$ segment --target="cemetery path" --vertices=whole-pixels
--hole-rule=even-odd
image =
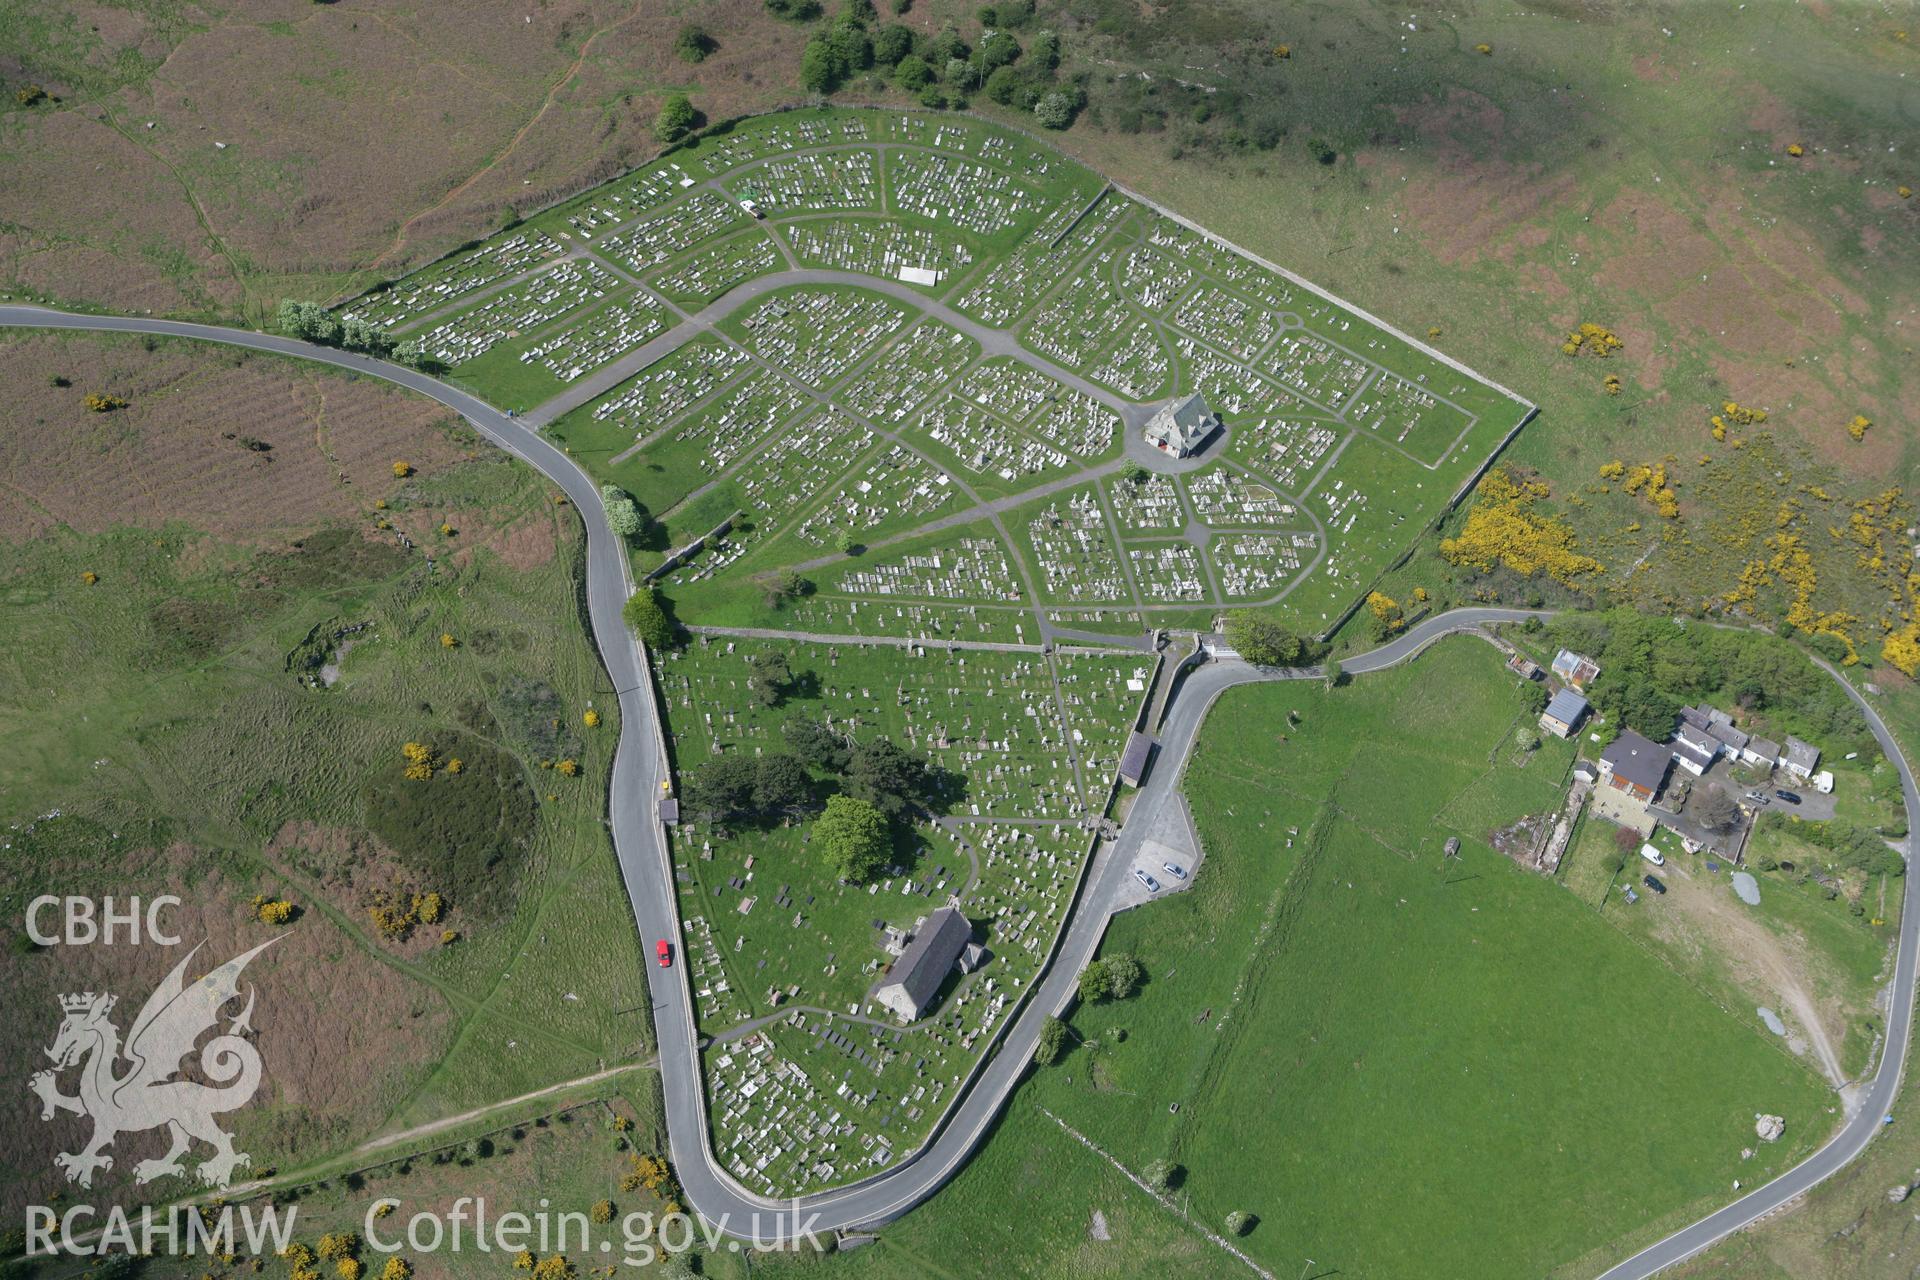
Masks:
[[[772,1012],[756,1016],[718,1031],[711,1038],[710,1043],[717,1044],[737,1040],[763,1027],[786,1019],[796,1013],[804,1013],[867,1026],[890,1032],[901,1030],[900,1024],[891,1021],[850,1014],[817,1006],[805,1005],[788,1005]]]
[[[712,1156],[696,1030],[684,968],[647,965],[671,1155],[690,1204],[706,1219],[739,1239],[770,1244],[892,1221],[942,1188],[979,1146],[1028,1068],[1043,1019],[1067,1008],[1079,970],[1094,954],[1111,915],[1129,905],[1129,868],[1152,823],[1140,820],[1177,801],[1178,782],[1208,708],[1224,690],[1250,681],[1319,677],[1318,669],[1264,670],[1229,657],[1191,669],[1165,716],[1159,761],[1134,800],[1133,818],[1096,857],[1056,949],[994,1054],[978,1067],[934,1137],[917,1152],[861,1183],[781,1203],[747,1192]],[[457,411],[498,447],[536,468],[569,496],[585,524],[588,539],[587,596],[591,630],[621,705],[622,730],[609,789],[612,839],[641,939],[679,937],[672,869],[654,803],[668,777],[664,733],[656,717],[647,655],[626,629],[620,610],[633,588],[627,556],[606,525],[596,486],[583,470],[538,434],[471,395],[418,370],[277,335],[157,318],[84,315],[25,305],[0,305],[0,326],[136,333],[209,341],[328,364],[418,391]],[[1861,1086],[1858,1108],[1821,1149],[1782,1175],[1609,1269],[1599,1280],[1640,1280],[1695,1254],[1794,1200],[1851,1162],[1888,1122],[1909,1051],[1920,936],[1920,876],[1909,875],[1886,1017],[1885,1051],[1874,1075]],[[1536,615],[1535,611],[1471,608],[1427,618],[1390,643],[1344,662],[1345,671],[1356,676],[1408,661],[1445,635]],[[1897,768],[1910,821],[1920,816],[1920,795],[1911,766],[1878,711],[1835,668],[1820,662],[1862,714],[1885,755]]]
[[[694,634],[752,639],[780,640],[855,646],[883,646],[907,648],[972,650],[1037,655],[1047,652],[1047,645],[1009,642],[977,641],[867,635],[837,634],[766,628],[693,625],[686,628]],[[1102,636],[1092,645],[1075,644],[1076,651],[1118,656],[1139,652],[1138,646]]]
[[[797,286],[850,286],[880,293],[968,335],[981,346],[983,357],[1009,356],[1119,412],[1128,431],[1144,425],[1153,407],[1128,401],[1107,389],[1028,350],[1011,331],[986,326],[904,282],[852,272],[818,268],[800,268],[760,276],[739,285],[692,313],[667,304],[682,320],[675,328],[568,385],[560,394],[525,414],[522,421],[540,427],[595,399],[701,333],[714,331],[719,320],[746,304],[776,291]]]

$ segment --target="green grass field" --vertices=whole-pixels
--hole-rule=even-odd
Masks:
[[[1357,679],[1332,692],[1304,683],[1235,690],[1215,707],[1185,782],[1208,854],[1192,891],[1116,919],[1102,952],[1137,954],[1149,979],[1131,1000],[1080,1008],[1071,1025],[1084,1044],[1030,1080],[968,1177],[1010,1167],[1043,1169],[1012,1232],[1055,1265],[1104,1255],[1120,1275],[1194,1256],[1222,1275],[1240,1266],[1130,1186],[1150,1220],[1099,1245],[1086,1236],[1092,1210],[1116,1211],[1043,1107],[1134,1170],[1168,1157],[1188,1171],[1174,1199],[1210,1231],[1237,1209],[1260,1219],[1241,1245],[1274,1274],[1297,1273],[1308,1256],[1341,1274],[1373,1277],[1578,1275],[1727,1198],[1733,1178],[1756,1182],[1813,1148],[1832,1122],[1827,1092],[1810,1072],[1547,880],[1519,869],[1485,843],[1490,829],[1552,802],[1570,758],[1570,743],[1518,753],[1512,733],[1520,708],[1494,650],[1467,639],[1446,642],[1410,667]],[[872,1255],[845,1264],[853,1275],[904,1275],[989,1230],[981,1192],[954,1190],[892,1228]],[[1758,1110],[1788,1117],[1784,1141],[1743,1162]],[[1459,863],[1444,866],[1440,844],[1456,833],[1465,845]]]

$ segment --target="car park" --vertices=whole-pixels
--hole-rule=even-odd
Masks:
[[[1150,893],[1159,891],[1161,887],[1156,879],[1141,869],[1136,868],[1133,873],[1135,877]]]

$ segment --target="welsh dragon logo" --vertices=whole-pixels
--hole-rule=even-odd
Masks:
[[[152,992],[122,1039],[110,1016],[117,998],[107,993],[69,994],[59,999],[65,1016],[53,1045],[45,1051],[55,1066],[32,1075],[28,1087],[41,1098],[43,1121],[63,1111],[94,1119],[92,1139],[78,1152],[57,1154],[54,1161],[69,1181],[90,1188],[95,1170],[113,1168],[113,1158],[105,1153],[119,1135],[166,1127],[172,1145],[163,1157],[141,1161],[135,1168],[136,1183],[186,1173],[182,1161],[195,1139],[212,1147],[215,1154],[199,1163],[197,1177],[208,1186],[227,1187],[237,1167],[251,1163],[214,1118],[244,1106],[255,1093],[262,1075],[261,1055],[242,1033],[249,1032],[255,991],[249,985],[245,1006],[223,1031],[198,1049],[199,1073],[213,1083],[176,1078],[203,1035],[219,1023],[223,1007],[239,997],[238,979],[247,965],[277,937],[231,960],[187,985],[182,976],[200,947],[189,953]],[[79,1065],[78,1096],[61,1094],[58,1073]]]

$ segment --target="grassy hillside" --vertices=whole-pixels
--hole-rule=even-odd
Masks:
[[[35,948],[22,932],[21,906],[33,894],[176,894],[185,901],[169,925],[211,965],[284,932],[256,964],[265,1100],[236,1117],[255,1169],[298,1167],[373,1135],[590,1073],[644,1049],[649,1029],[636,1015],[639,959],[600,814],[617,725],[609,688],[577,618],[580,526],[544,485],[431,407],[383,387],[266,359],[223,357],[194,346],[29,335],[0,342],[0,378],[13,392],[0,415],[9,494],[0,546],[0,729],[14,746],[0,763],[1,895],[11,904],[5,1000],[31,1030],[8,1053],[23,1079],[59,1024],[56,994],[92,988],[137,1001],[181,956],[163,947]],[[73,1118],[44,1124],[26,1107],[14,1111],[0,1199],[40,1203],[61,1184],[50,1160],[84,1132]],[[433,778],[404,778],[406,742],[433,748]],[[123,409],[91,414],[81,398],[96,388],[127,400]],[[124,1178],[160,1134],[115,1152]],[[288,922],[264,920],[257,900],[290,904]],[[597,699],[603,721],[589,729],[582,716]],[[577,777],[547,766],[574,758]]]

